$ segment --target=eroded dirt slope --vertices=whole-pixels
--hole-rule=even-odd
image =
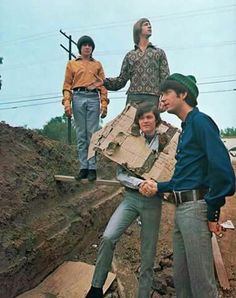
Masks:
[[[88,185],[78,186],[71,184],[55,183],[54,174],[74,175],[79,167],[76,157],[76,148],[46,139],[33,131],[18,127],[14,128],[0,122],[0,298],[11,298],[35,286],[46,276],[65,260],[79,260],[94,264],[100,237],[108,220],[114,209],[122,198],[120,194],[111,200],[103,200],[119,191],[117,187]],[[155,267],[154,297],[171,297],[175,295],[172,278],[172,235],[174,207],[166,203],[163,207],[162,223]],[[123,277],[124,285],[128,292],[127,297],[133,298],[133,289],[130,285],[138,278],[140,259],[140,241],[139,236],[140,228],[135,222],[122,237],[115,252],[118,268],[126,268],[120,273],[127,273]],[[227,233],[219,242],[232,288],[229,292],[221,292],[221,297],[236,297],[236,230]],[[114,178],[115,165],[99,157],[98,166],[99,178],[110,179]],[[228,200],[222,214],[222,219],[231,219],[236,226],[235,196]],[[117,288],[109,297],[117,297]]]
[[[59,184],[54,181],[54,174],[74,175],[78,168],[75,147],[66,145],[46,139],[33,131],[18,127],[14,128],[1,122],[0,127],[0,250],[0,298],[12,297],[34,286],[66,259],[68,259],[70,254],[77,245],[79,251],[85,242],[89,230],[95,231],[95,227],[102,228],[110,214],[118,202],[107,203],[99,214],[95,213],[93,205],[117,190],[117,188],[102,186],[98,187],[92,184],[78,187],[72,184]],[[114,165],[109,165],[106,161],[107,166],[104,170],[104,160],[99,163],[101,167],[99,172],[103,178],[112,177]]]

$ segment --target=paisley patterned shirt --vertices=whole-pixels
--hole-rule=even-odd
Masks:
[[[129,94],[142,94],[159,95],[159,87],[161,82],[166,79],[167,76],[169,76],[169,68],[168,63],[165,52],[161,49],[156,47],[149,43],[145,51],[142,51],[139,47],[135,46],[135,49],[127,53],[123,61],[120,74],[117,78],[106,78],[104,82],[104,86],[109,90],[118,90],[122,88],[126,85],[127,81],[130,80],[130,86],[127,92]]]

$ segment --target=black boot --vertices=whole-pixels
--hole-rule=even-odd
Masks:
[[[103,298],[103,293],[102,288],[96,288],[92,286],[87,294],[85,298]]]
[[[75,177],[76,180],[86,179],[88,176],[88,169],[81,169],[80,171]]]
[[[89,181],[95,181],[97,177],[96,174],[96,170],[88,170],[88,176],[87,177]]]

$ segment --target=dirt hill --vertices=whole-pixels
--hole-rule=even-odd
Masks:
[[[76,148],[47,139],[30,130],[19,127],[14,128],[4,123],[0,123],[0,265],[0,298],[11,298],[35,286],[65,260],[79,260],[94,264],[96,257],[97,247],[102,231],[114,209],[123,197],[116,194],[120,187],[102,186],[96,186],[92,183],[81,186],[63,183],[57,183],[54,179],[54,174],[74,175],[79,167],[76,157]],[[165,203],[163,207],[162,221],[155,268],[154,297],[174,297],[175,293],[173,286],[172,273],[172,234],[174,206]],[[124,285],[128,290],[127,298],[133,298],[134,289],[130,286],[138,275],[140,262],[139,239],[140,228],[135,222],[122,237],[117,247],[115,255],[120,273],[123,274]],[[228,292],[221,292],[221,297],[236,297],[236,241],[236,231],[229,231],[219,242],[225,262],[232,289]],[[100,157],[98,161],[98,173],[100,178],[107,179],[113,179],[116,165]],[[236,224],[235,197],[228,199],[222,214],[224,220],[231,219]],[[116,293],[107,297],[118,297]]]
[[[54,174],[74,175],[78,169],[78,163],[76,159],[76,148],[46,139],[33,131],[18,127],[13,128],[6,124],[0,122],[0,240],[0,298],[13,297],[17,294],[34,286],[66,259],[76,246],[82,249],[85,236],[96,218],[93,213],[92,205],[115,190],[111,187],[100,186],[99,189],[93,184],[79,188],[74,185],[69,184],[55,183]],[[109,204],[103,208],[103,212],[95,226],[101,228],[112,211]],[[114,175],[114,167],[108,163],[105,169],[101,160],[99,173],[105,178]]]

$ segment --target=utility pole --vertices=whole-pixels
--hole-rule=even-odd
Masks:
[[[0,91],[2,86],[1,74],[0,77]],[[3,64],[3,57],[0,57],[0,64]]]
[[[64,32],[61,30],[60,29],[60,33],[63,35],[67,38],[69,42],[68,49],[64,46],[61,43],[60,45],[67,53],[68,51],[69,57],[68,55],[69,60],[71,60],[73,56],[74,58],[76,57],[72,52],[72,44],[73,42],[76,46],[77,45],[75,41],[72,40],[72,36],[70,34],[69,36]],[[71,145],[71,117],[68,117],[68,144]]]

